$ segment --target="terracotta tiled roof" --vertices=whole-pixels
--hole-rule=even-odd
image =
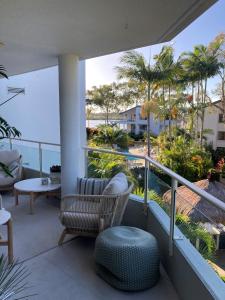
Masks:
[[[177,201],[176,205],[177,213],[181,213],[187,215],[193,220],[198,221],[207,222],[211,221],[211,219],[215,222],[220,223],[220,222],[225,224],[225,213],[221,209],[217,208],[207,201],[203,199],[198,195],[186,187],[181,185],[177,190]],[[206,178],[205,180],[201,180],[195,183],[195,185],[213,195],[225,203],[225,186],[219,182],[209,182]],[[169,189],[163,196],[164,201],[170,204],[171,198],[171,193]]]

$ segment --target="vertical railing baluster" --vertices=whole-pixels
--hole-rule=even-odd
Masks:
[[[42,177],[42,172],[43,174],[42,169],[42,149],[40,141],[38,144],[39,146],[39,165],[40,177]]]
[[[149,163],[145,158],[145,167],[144,182],[144,213],[147,214],[148,206],[148,184],[149,168]]]
[[[172,178],[171,181],[171,203],[170,220],[170,227],[169,244],[169,255],[171,256],[173,255],[173,251],[174,235],[174,230],[176,218],[176,199],[177,187],[178,183],[176,179]]]

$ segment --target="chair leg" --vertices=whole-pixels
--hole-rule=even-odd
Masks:
[[[7,222],[7,226],[8,242],[8,258],[9,264],[12,264],[13,260],[13,240],[12,225],[12,221],[11,219]]]
[[[64,240],[67,233],[67,229],[64,229],[62,233],[58,242],[58,245],[61,246],[62,245]]]

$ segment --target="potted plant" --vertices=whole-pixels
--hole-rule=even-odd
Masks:
[[[1,254],[0,259],[0,299],[4,300],[23,299],[28,299],[31,297],[37,295],[35,294],[26,295],[23,293],[26,293],[27,289],[31,288],[28,283],[27,281],[30,274],[29,270],[22,264],[15,260],[12,264],[8,264],[8,258]]]
[[[61,166],[59,165],[54,165],[50,167],[50,180],[52,184],[60,184],[61,180]]]

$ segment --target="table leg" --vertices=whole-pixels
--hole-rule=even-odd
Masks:
[[[34,207],[35,193],[32,192],[30,195],[30,214],[34,214],[34,210],[33,207]]]
[[[7,230],[8,238],[7,236],[8,240],[8,259],[10,265],[13,261],[13,237],[12,224],[12,220],[10,219],[7,223]]]
[[[19,197],[19,193],[15,188],[14,192],[15,198],[15,205],[18,206],[19,204],[19,200],[18,195]]]

